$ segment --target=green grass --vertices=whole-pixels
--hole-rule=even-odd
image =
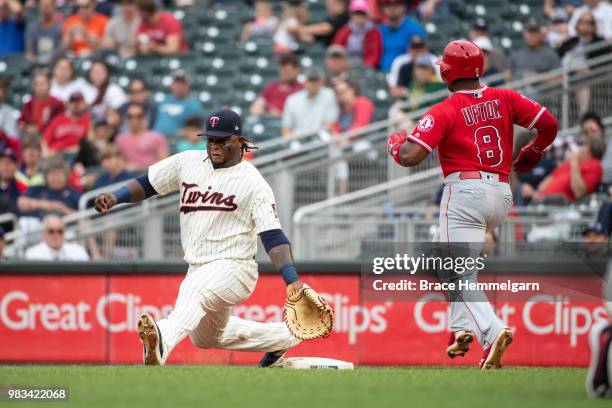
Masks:
[[[475,368],[414,367],[396,368],[360,368],[352,371],[267,369],[219,366],[177,366],[155,367],[131,366],[0,366],[0,387],[11,384],[37,386],[66,386],[70,388],[70,401],[66,403],[38,404],[0,402],[0,408],[11,406],[88,407],[223,407],[303,407],[310,408],[345,407],[444,407],[463,408],[486,407],[492,408],[509,407],[610,407],[609,401],[591,401],[586,398],[583,385],[586,373],[585,369],[508,367],[497,371],[481,372]]]

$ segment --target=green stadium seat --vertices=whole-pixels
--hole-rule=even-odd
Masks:
[[[0,75],[13,77],[16,76],[28,75],[31,69],[31,65],[29,61],[25,58],[25,55],[21,54],[11,54],[6,56],[5,56],[0,59]]]

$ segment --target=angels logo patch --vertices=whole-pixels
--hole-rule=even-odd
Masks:
[[[431,130],[434,126],[434,119],[432,115],[431,114],[427,114],[420,119],[417,125],[417,129],[421,132],[427,132]]]

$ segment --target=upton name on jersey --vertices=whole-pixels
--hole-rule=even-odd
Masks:
[[[512,165],[514,123],[531,130],[546,108],[511,89],[491,88],[484,86],[475,90],[464,90],[456,92],[443,101],[431,108],[419,121],[412,133],[406,137],[411,141],[418,144],[429,152],[437,147],[440,163],[445,176],[457,171],[476,170],[509,175]]]
[[[272,189],[254,166],[245,159],[233,167],[214,169],[205,151],[187,151],[167,158],[151,166],[148,173],[149,181],[159,194],[163,195],[179,190],[179,205],[182,246],[185,254],[185,261],[193,265],[204,264],[215,260],[226,259],[252,260],[257,251],[257,234],[267,230],[282,228],[277,215],[275,201]]]

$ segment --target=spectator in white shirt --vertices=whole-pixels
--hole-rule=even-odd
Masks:
[[[282,134],[284,138],[289,138],[296,134],[316,133],[322,131],[331,131],[332,126],[336,121],[338,117],[338,106],[334,92],[330,89],[324,86],[325,80],[325,76],[321,69],[312,66],[306,73],[306,80],[304,84],[304,89],[293,94],[288,97],[285,103],[282,120]]]
[[[56,60],[53,69],[53,75],[50,94],[66,103],[67,103],[71,95],[76,92],[80,92],[84,97],[86,102],[89,104],[93,102],[97,94],[97,90],[84,79],[80,77],[77,77],[73,63],[70,59],[63,57]]]
[[[569,35],[572,37],[577,35],[576,26],[580,18],[584,12],[589,11],[591,12],[597,24],[597,34],[607,40],[612,40],[612,5],[603,0],[585,0],[583,5],[575,10],[570,19],[569,24]]]
[[[91,86],[95,89],[96,95],[95,99],[91,102],[90,111],[94,119],[100,120],[106,117],[106,113],[109,108],[118,109],[129,99],[120,86],[112,82],[110,76],[110,66],[103,61],[98,60],[93,62],[90,69],[88,78]]]
[[[78,244],[65,242],[65,226],[62,218],[56,215],[47,215],[43,221],[43,241],[27,250],[25,256],[26,260],[53,261],[89,261],[89,256],[84,247]]]

